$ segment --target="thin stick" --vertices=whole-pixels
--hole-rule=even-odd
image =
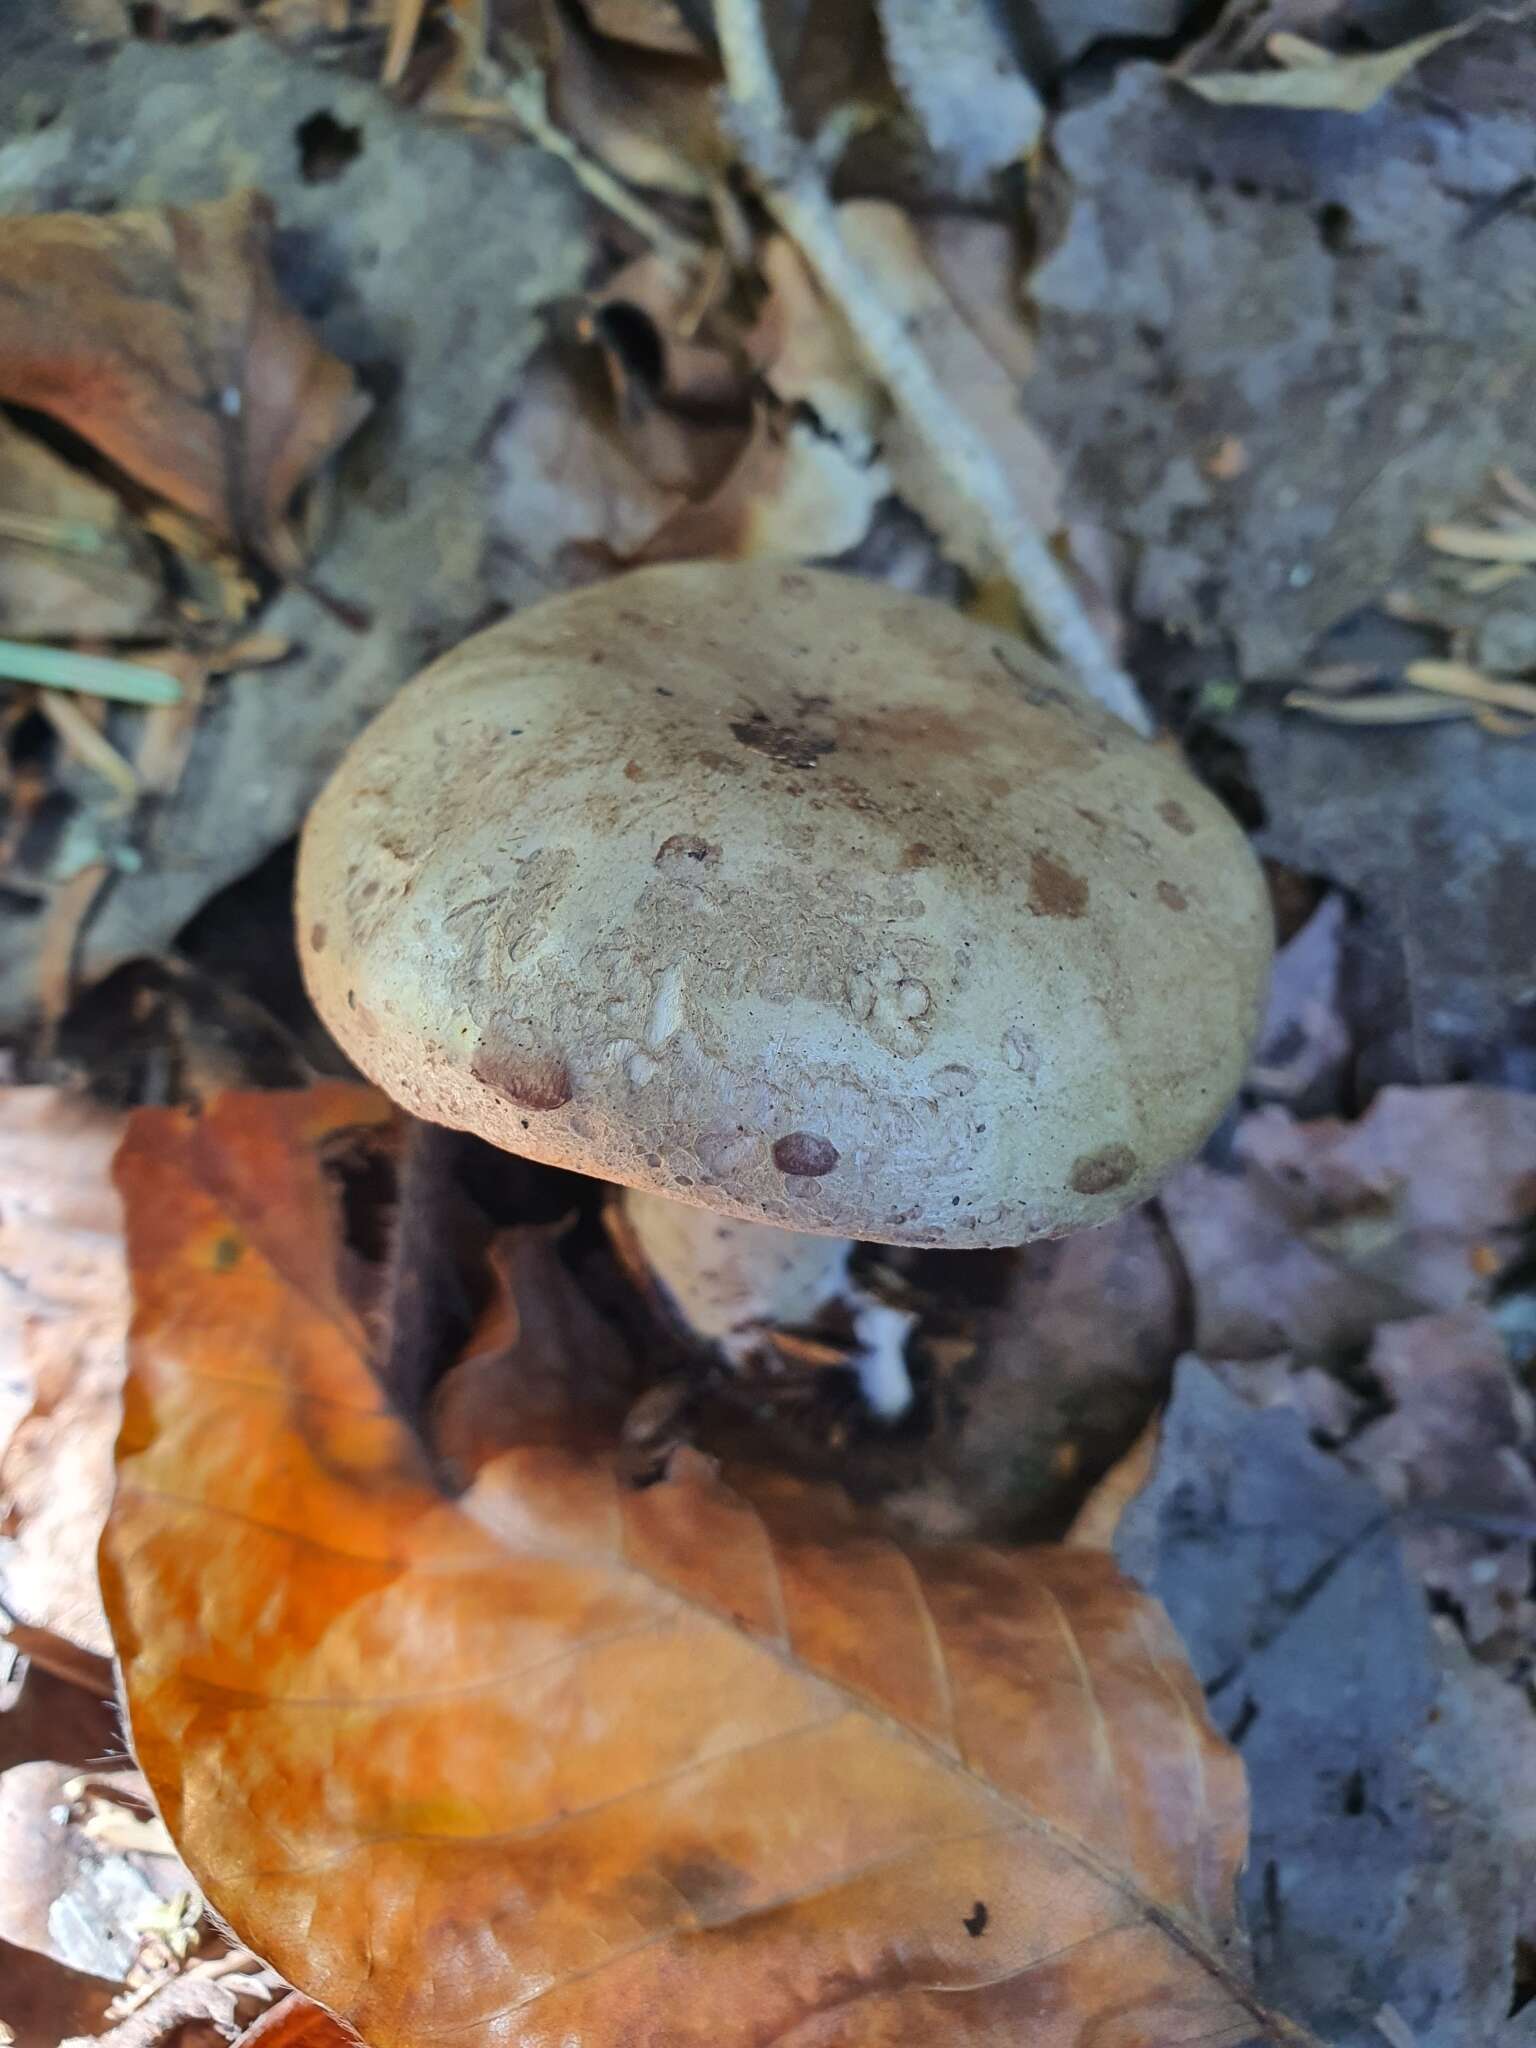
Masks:
[[[983,515],[993,547],[1027,614],[1049,647],[1073,669],[1089,694],[1144,735],[1152,723],[1134,682],[1113,660],[1068,579],[1025,514],[993,453],[962,412],[947,397],[908,331],[849,249],[815,155],[796,137],[770,51],[759,0],[716,0],[716,20],[736,136],[768,207],[802,252],[842,314],[863,354],[918,433],[949,484]]]
[[[403,79],[420,30],[425,9],[425,0],[395,0],[390,22],[388,38],[380,82],[387,88],[397,86]]]

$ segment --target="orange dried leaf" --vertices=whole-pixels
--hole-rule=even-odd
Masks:
[[[261,2015],[240,2035],[236,2048],[356,2048],[356,2036],[331,2015],[297,1993],[288,1993]]]
[[[1232,1896],[1246,1820],[1241,1765],[1213,1733],[1165,1617],[1099,1554],[952,1546],[906,1555],[835,1498],[786,1479],[733,1489],[697,1454],[678,1453],[662,1484],[628,1490],[605,1459],[575,1454],[545,1424],[481,1466],[468,1494],[447,1500],[368,1376],[317,1147],[344,1125],[379,1115],[376,1097],[332,1086],[301,1096],[225,1097],[199,1122],[158,1110],[136,1118],[120,1161],[138,1303],[116,1501],[102,1565],[138,1755],[181,1852],[214,1906],[280,1973],[383,2048],[451,2035],[458,2048],[708,2048],[793,2040],[796,2048],[882,2048],[941,2041],[955,2048],[1125,2048],[1303,2038],[1259,2009],[1244,1987]]]
[[[246,191],[217,203],[104,217],[57,213],[12,220],[0,249],[0,399],[51,415],[78,433],[130,475],[226,536],[269,557],[281,546],[281,520],[300,482],[353,431],[369,408],[348,367],[329,354],[279,294],[270,263],[272,207],[261,195]]]

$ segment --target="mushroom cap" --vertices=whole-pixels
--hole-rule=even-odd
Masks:
[[[1242,1078],[1271,952],[1271,918],[1261,872],[1236,824],[1170,753],[1140,740],[1015,639],[974,625],[941,605],[837,574],[768,564],[658,566],[540,603],[440,658],[359,736],[312,809],[297,878],[300,950],[311,997],[350,1058],[406,1109],[522,1154],[747,1219],[876,1241],[965,1248],[1016,1243],[1103,1221],[1144,1194],[1207,1135]]]

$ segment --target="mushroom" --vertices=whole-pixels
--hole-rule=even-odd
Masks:
[[[619,1183],[631,1237],[685,1322],[738,1359],[769,1327],[805,1324],[837,1296],[851,1302],[871,1403],[893,1413],[907,1400],[900,1315],[849,1289],[851,1241],[962,1249],[1013,1245],[1103,1222],[1144,1196],[1207,1136],[1239,1084],[1257,1023],[1272,934],[1263,877],[1237,825],[1170,752],[1142,741],[1021,643],[939,605],[829,572],[756,563],[657,566],[543,602],[458,646],[399,694],[354,743],[308,817],[298,869],[299,936],[306,981],[321,1015],[355,1064],[417,1117],[477,1133],[496,1147]]]

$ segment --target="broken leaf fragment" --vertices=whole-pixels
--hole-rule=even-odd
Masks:
[[[147,634],[161,621],[166,602],[152,544],[130,521],[121,503],[112,493],[0,415],[0,630],[12,639],[132,638]]]
[[[420,1447],[386,1409],[367,1370],[323,1155],[342,1133],[378,1131],[379,1098],[332,1085],[306,1094],[222,1097],[201,1119],[142,1112],[120,1157],[137,1297],[136,1336],[103,1571],[137,1752],[177,1846],[216,1909],[293,1983],[383,2048],[450,2031],[461,2044],[712,2047],[766,2037],[853,2048],[941,2038],[965,2048],[1213,2038],[1300,2039],[1247,1993],[1232,1900],[1246,1826],[1241,1766],[1214,1734],[1165,1618],[1099,1554],[946,1546],[907,1554],[832,1495],[787,1478],[728,1481],[695,1452],[679,1452],[661,1482],[637,1491],[551,1426],[548,1404],[456,1501],[437,1490]],[[562,1319],[539,1315],[512,1352],[509,1400],[517,1401],[521,1350]]]
[[[28,1087],[0,1092],[0,1265],[7,1281],[0,1305],[0,1599],[8,1619],[49,1631],[90,1652],[106,1652],[110,1642],[96,1584],[94,1556],[112,1483],[111,1445],[117,1424],[128,1311],[120,1206],[109,1182],[110,1160],[121,1134],[121,1118],[51,1087]]]
[[[1281,68],[1270,71],[1214,72],[1180,81],[1206,100],[1222,105],[1279,107],[1299,110],[1361,113],[1369,111],[1426,58],[1446,42],[1466,33],[1482,17],[1475,15],[1462,22],[1426,34],[1384,51],[1360,55],[1339,55],[1296,34],[1280,31],[1269,38],[1265,48]]]
[[[47,414],[80,435],[129,476],[207,523],[215,532],[272,561],[292,551],[282,522],[299,484],[349,436],[370,407],[348,367],[327,352],[281,295],[271,266],[272,209],[265,197],[248,191],[205,205],[98,217],[64,212],[10,220],[0,252],[0,290],[8,310],[0,335],[0,400]]]

